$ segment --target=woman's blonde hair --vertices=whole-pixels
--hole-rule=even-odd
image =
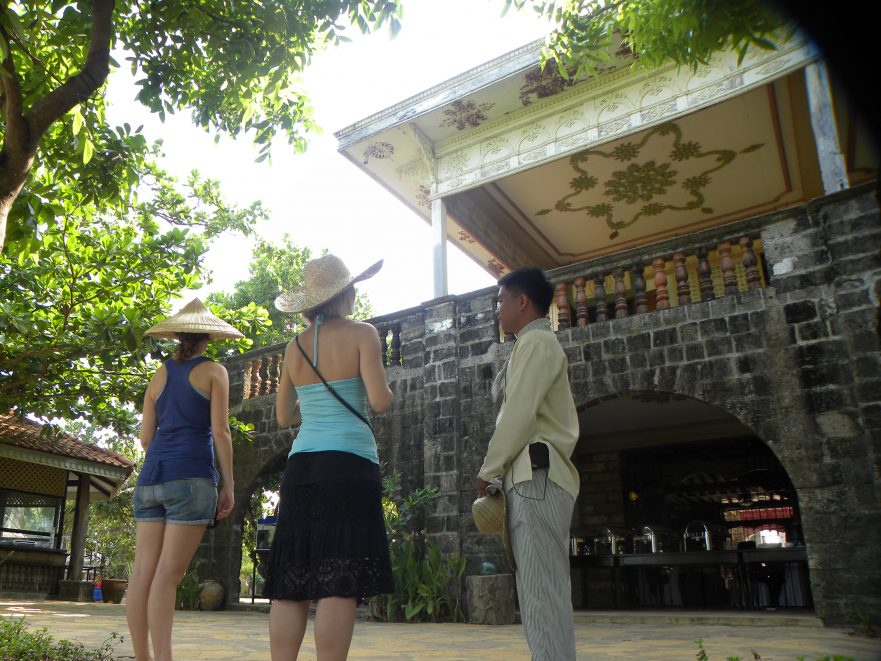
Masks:
[[[338,317],[343,318],[350,316],[354,312],[355,292],[354,286],[350,286],[331,300],[316,308],[301,312],[311,323],[320,313],[326,319]]]

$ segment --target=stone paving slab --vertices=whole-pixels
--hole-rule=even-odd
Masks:
[[[811,661],[829,655],[844,655],[859,661],[881,661],[881,640],[852,635],[848,630],[810,626],[762,626],[738,625],[737,616],[726,620],[718,613],[711,624],[694,615],[690,623],[667,623],[657,614],[640,614],[644,621],[631,623],[578,622],[576,628],[578,659],[604,661],[673,661],[693,661],[697,650],[693,640],[702,638],[711,661],[725,661],[730,655],[751,660],[750,649],[755,649],[765,661],[794,661],[800,655]],[[349,658],[397,661],[447,660],[529,661],[521,626],[481,626],[462,624],[397,624],[358,622]],[[267,613],[254,611],[222,611],[218,612],[176,612],[174,644],[176,661],[269,661]],[[126,641],[117,648],[117,659],[132,659],[123,605],[48,601],[0,600],[0,616],[25,617],[34,626],[47,628],[56,638],[75,639],[95,648],[114,631],[124,634]],[[300,657],[304,661],[316,659],[310,624]]]

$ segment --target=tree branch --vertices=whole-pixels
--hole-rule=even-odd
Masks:
[[[25,116],[31,130],[31,139],[34,146],[49,126],[75,106],[89,98],[105,81],[109,73],[110,45],[113,33],[113,13],[115,4],[114,0],[92,0],[92,19],[89,51],[82,70],[70,78],[63,84],[36,102]]]
[[[27,125],[22,114],[22,102],[21,85],[15,68],[11,49],[8,49],[7,56],[2,62],[0,76],[2,83],[4,101],[3,110],[6,126],[4,138],[4,150],[8,150],[14,153],[21,153],[21,148],[28,140],[28,135]],[[3,36],[9,41],[4,29]]]

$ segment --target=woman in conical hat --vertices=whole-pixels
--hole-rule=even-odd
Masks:
[[[278,524],[268,560],[264,595],[273,599],[270,620],[271,655],[274,661],[296,659],[304,636],[311,601],[318,601],[314,633],[318,659],[345,659],[351,644],[357,600],[394,590],[381,501],[381,479],[375,439],[367,415],[367,404],[378,413],[390,408],[393,396],[387,385],[378,331],[371,325],[346,319],[354,310],[355,283],[373,276],[382,265],[381,261],[353,276],[338,257],[327,255],[306,263],[303,287],[277,297],[276,307],[283,312],[302,313],[311,324],[287,346],[280,380],[275,411],[281,428],[295,424],[300,413],[303,418],[290,452],[280,490]]]
[[[148,329],[145,334],[155,337],[179,340],[176,352],[153,376],[145,393],[140,438],[146,455],[135,490],[134,511],[136,522],[136,556],[127,594],[127,617],[136,660],[170,661],[172,657],[171,638],[176,591],[208,524],[227,516],[234,506],[231,434],[228,421],[229,380],[226,368],[202,355],[210,340],[243,337],[240,332],[214,315],[196,297],[179,312]],[[222,479],[219,497],[216,486],[215,449]],[[152,639],[154,656],[150,655],[148,637]]]

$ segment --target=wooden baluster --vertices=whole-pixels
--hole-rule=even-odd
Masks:
[[[675,266],[674,274],[677,285],[678,305],[687,305],[691,302],[690,297],[689,275],[685,264],[686,260],[686,256],[683,251],[679,251],[674,254],[673,259]]]
[[[388,343],[387,339],[388,333],[388,328],[382,327],[378,329],[381,345],[381,354],[383,365],[387,367],[389,366],[388,353]]]
[[[262,382],[260,373],[263,361],[262,358],[257,358],[252,362],[251,379],[251,385],[250,396],[251,398],[259,396]]]
[[[654,281],[655,285],[656,301],[656,310],[670,309],[669,296],[667,282],[667,277],[665,272],[666,262],[663,256],[653,259],[652,265],[655,271]]]
[[[629,316],[628,304],[626,297],[626,287],[624,281],[624,272],[622,267],[613,269],[615,304],[615,318],[623,318]]]
[[[260,395],[270,394],[271,381],[272,365],[274,356],[268,353],[263,360],[263,366],[261,373],[262,380],[261,385]]]
[[[744,235],[739,238],[739,243],[742,250],[742,263],[745,271],[745,275],[748,290],[758,289],[760,286],[760,276],[757,264],[757,258],[753,250],[753,242],[751,237]]]
[[[251,398],[251,382],[253,365],[253,361],[248,361],[244,364],[243,377],[243,384],[242,395],[244,401]]]
[[[708,260],[708,252],[705,248],[701,248],[698,252],[698,272],[699,286],[701,293],[701,297],[702,301],[707,301],[715,298],[714,287],[711,275],[711,267]]]
[[[274,360],[272,364],[273,368],[270,374],[271,381],[269,391],[269,393],[276,393],[278,390],[279,382],[281,377],[281,373],[283,360],[283,353],[278,353],[274,355]]]
[[[558,311],[558,329],[561,330],[570,327],[571,323],[571,311],[568,293],[568,284],[564,282],[558,282],[556,286],[555,294]]]
[[[604,287],[604,274],[598,274],[595,280],[596,284],[595,293],[596,306],[595,304],[597,322],[603,322],[607,320],[608,316],[608,312],[606,300],[606,295]]]
[[[390,359],[391,365],[401,365],[401,351],[400,326],[392,326],[391,361]]]
[[[631,278],[634,290],[635,314],[642,314],[648,312],[648,307],[646,293],[645,289],[646,285],[644,273],[644,267],[638,263],[631,268]]]
[[[731,245],[730,241],[724,241],[719,243],[717,249],[720,256],[720,266],[722,273],[724,294],[729,295],[738,293],[737,280],[735,268],[735,263],[731,255]]]
[[[586,282],[586,277],[579,277],[574,280],[575,290],[575,310],[577,323],[578,327],[587,325],[588,319],[587,297],[585,292]]]

